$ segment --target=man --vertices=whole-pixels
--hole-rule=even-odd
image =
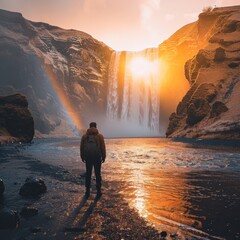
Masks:
[[[105,162],[106,155],[106,151],[104,139],[103,135],[98,132],[97,125],[95,122],[91,122],[90,127],[87,131],[82,137],[80,145],[80,153],[82,161],[86,164],[86,171],[85,186],[86,188],[85,197],[88,198],[90,194],[91,181],[92,169],[94,167],[95,176],[96,178],[97,198],[100,198],[102,194],[101,189],[101,164]]]

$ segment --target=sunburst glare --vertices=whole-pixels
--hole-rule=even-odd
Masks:
[[[137,57],[133,58],[128,67],[130,71],[134,78],[135,79],[143,79],[148,80],[152,74],[157,74],[158,70],[158,61],[151,61],[143,57]]]

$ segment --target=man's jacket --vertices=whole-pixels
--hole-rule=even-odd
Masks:
[[[97,141],[97,143],[99,147],[101,154],[102,161],[103,160],[105,160],[106,156],[106,149],[103,135],[99,133],[98,129],[93,127],[91,129],[90,127],[87,131],[82,137],[80,145],[80,153],[82,161],[87,159],[84,159],[84,155],[85,149],[84,149],[86,141],[87,141],[88,135],[94,135]]]

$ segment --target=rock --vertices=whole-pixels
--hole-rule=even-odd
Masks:
[[[210,61],[211,56],[211,52],[206,50],[200,49],[196,56],[191,59],[187,60],[184,66],[185,70],[185,75],[191,84],[195,83],[196,80],[198,76],[199,70],[202,68],[209,68],[211,60]]]
[[[197,123],[201,121],[208,113],[210,109],[210,107],[205,99],[196,99],[194,102],[190,103],[189,107],[188,108],[186,122],[188,124],[191,126],[192,126]]]
[[[0,229],[5,229],[16,228],[19,224],[20,222],[19,217],[16,211],[15,211],[8,209],[4,209],[0,211]]]
[[[19,192],[20,195],[23,196],[29,197],[30,196],[36,196],[45,193],[47,190],[47,188],[43,180],[41,179],[34,178],[30,177],[31,178],[27,178],[25,183],[21,188]]]
[[[0,105],[4,105],[8,104],[18,106],[24,107],[28,107],[28,103],[26,97],[22,96],[24,95],[18,94],[12,94],[14,95],[10,95],[5,97],[0,97]]]
[[[223,48],[219,47],[220,48],[217,48],[215,53],[214,60],[216,62],[223,62],[225,60],[226,56],[225,50]]]
[[[236,62],[232,62],[227,65],[231,68],[237,68],[239,65],[240,64]]]
[[[166,231],[162,231],[160,234],[160,235],[162,238],[166,238],[167,236],[167,232]]]
[[[211,114],[210,116],[213,118],[213,117],[217,117],[222,113],[228,111],[228,109],[224,103],[219,101],[217,101],[212,105]]]
[[[23,207],[20,213],[21,216],[26,217],[30,217],[34,216],[38,214],[38,209],[33,207]]]
[[[173,239],[178,237],[178,234],[176,233],[171,233],[170,235],[171,239],[172,237]]]
[[[209,54],[209,52],[205,50],[201,49],[201,51],[200,49],[196,56],[196,60],[199,65],[199,67],[204,67],[208,68],[210,65],[210,61],[208,56]]]
[[[166,136],[168,136],[174,132],[177,128],[179,123],[179,119],[180,119],[182,118],[175,113],[172,113],[169,119],[169,124],[166,134]]]
[[[30,230],[32,233],[37,233],[42,231],[43,230],[39,227],[31,227]]]
[[[34,125],[33,118],[29,110],[28,109],[28,103],[26,97],[22,95],[18,94],[8,96],[4,97],[0,97],[0,131],[6,134],[3,135],[15,137],[15,141],[28,142],[29,142],[33,139],[34,133]]]
[[[5,188],[4,183],[2,179],[0,179],[0,197],[4,192]]]
[[[239,26],[239,21],[235,20],[233,20],[228,22],[224,25],[223,32],[226,33],[231,33],[236,31]]]

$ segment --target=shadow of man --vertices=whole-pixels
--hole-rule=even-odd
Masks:
[[[86,210],[82,211],[85,206],[86,206],[87,202],[87,198],[84,196],[81,201],[79,205],[73,212],[70,218],[73,218],[72,225],[73,226],[67,227],[64,230],[64,232],[70,232],[81,233],[85,231],[86,231],[85,225],[88,219],[92,213],[94,209],[97,205],[98,200],[99,202],[100,197],[96,196],[87,208]]]

